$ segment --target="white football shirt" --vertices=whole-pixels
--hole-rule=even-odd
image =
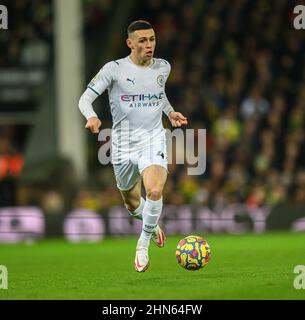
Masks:
[[[106,63],[88,85],[88,88],[100,96],[107,88],[113,123],[112,130],[112,153],[119,148],[122,150],[127,148],[135,150],[160,140],[165,141],[165,131],[162,124],[162,113],[163,111],[168,115],[173,109],[166,96],[165,89],[165,84],[171,69],[170,64],[164,59],[153,58],[150,65],[145,67],[136,65],[128,56],[124,58]]]

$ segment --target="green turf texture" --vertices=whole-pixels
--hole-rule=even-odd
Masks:
[[[0,299],[136,299],[175,299],[179,300],[192,299],[200,300],[217,299],[305,299],[305,289],[295,290],[293,284],[295,276],[293,272],[295,265],[305,265],[305,233],[268,233],[267,234],[227,235],[199,235],[204,237],[211,247],[212,257],[206,268],[198,271],[186,271],[178,265],[175,256],[175,249],[178,242],[184,236],[168,237],[166,248],[158,248],[152,243],[150,247],[150,267],[146,273],[136,273],[133,268],[136,241],[135,237],[106,238],[101,242],[93,244],[87,243],[73,244],[60,240],[42,240],[34,244],[0,245],[0,265],[5,265],[8,269],[8,290],[0,290]]]

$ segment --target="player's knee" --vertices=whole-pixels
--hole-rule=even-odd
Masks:
[[[162,196],[162,189],[160,188],[153,188],[148,190],[147,191],[147,195],[148,199],[155,201],[160,199]]]
[[[125,201],[125,206],[128,211],[131,212],[135,211],[140,205],[140,200],[129,200]]]

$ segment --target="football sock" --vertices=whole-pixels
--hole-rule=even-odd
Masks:
[[[143,244],[148,247],[149,246],[152,233],[157,224],[162,211],[163,201],[162,196],[159,200],[153,201],[155,200],[151,200],[146,197],[146,199],[142,215],[143,217],[143,225],[141,234],[139,240]]]
[[[129,214],[135,218],[140,220],[144,219],[142,217],[143,208],[144,210],[145,201],[143,197],[141,197],[140,202],[140,203],[139,207],[134,210],[135,211],[129,211],[128,209]]]

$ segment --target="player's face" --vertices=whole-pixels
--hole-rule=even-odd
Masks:
[[[146,30],[138,30],[132,33],[129,38],[128,45],[137,57],[139,60],[144,61],[150,60],[153,56],[156,44],[154,29],[148,29]]]

